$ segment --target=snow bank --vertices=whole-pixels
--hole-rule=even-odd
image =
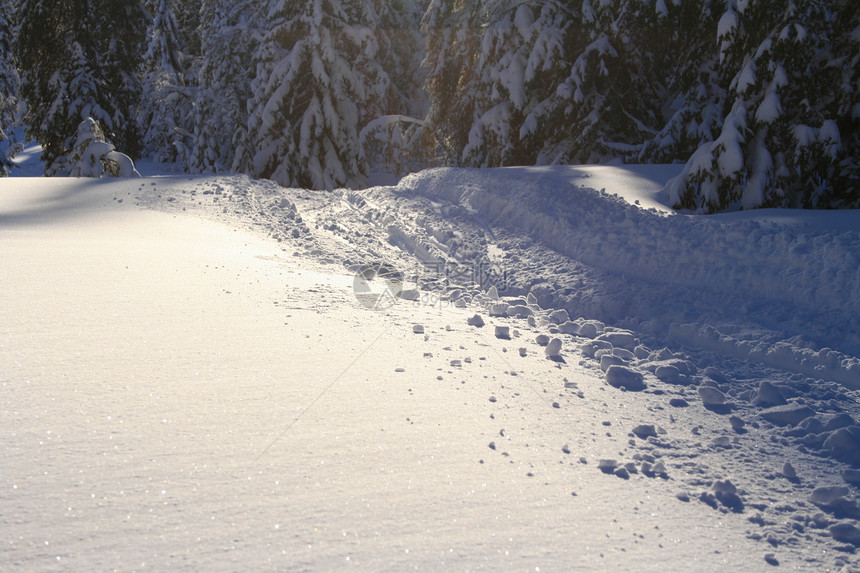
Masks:
[[[860,351],[860,212],[831,213],[764,210],[742,216],[667,216],[665,212],[633,205],[623,199],[591,188],[587,167],[556,167],[552,168],[513,168],[490,170],[436,169],[409,176],[392,190],[395,194],[451,203],[462,207],[492,231],[517,233],[599,272],[603,297],[615,298],[598,308],[583,308],[573,285],[556,284],[554,302],[572,313],[597,312],[596,318],[610,322],[632,321],[649,325],[684,342],[728,352],[860,386],[860,364],[849,356],[830,351],[830,347],[856,356]],[[512,267],[512,285],[525,291],[542,281],[541,269],[529,271]],[[755,332],[756,344],[745,342],[743,332]],[[772,331],[770,338],[761,336],[761,327]],[[794,337],[788,351],[783,341]],[[681,324],[710,325],[708,329]]]

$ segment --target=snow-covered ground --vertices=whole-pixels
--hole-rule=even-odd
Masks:
[[[4,444],[0,468],[0,570],[506,570],[515,571],[860,570],[857,484],[860,479],[860,364],[860,213],[762,211],[706,217],[672,213],[663,202],[663,187],[679,166],[570,167],[427,171],[407,177],[395,186],[325,192],[289,189],[239,176],[157,175],[154,166],[137,166],[145,178],[107,181],[11,177],[0,181],[0,426]]]

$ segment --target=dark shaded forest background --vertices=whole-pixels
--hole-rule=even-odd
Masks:
[[[79,123],[91,116],[119,152],[170,163],[192,173],[237,171],[290,186],[323,189],[363,184],[369,173],[380,170],[401,174],[433,165],[487,167],[511,165],[590,163],[685,163],[683,174],[670,185],[669,195],[675,206],[705,212],[763,207],[860,208],[860,4],[854,0],[538,0],[146,0],[0,0],[0,139],[6,139],[12,126],[23,123],[31,137],[43,143],[47,171],[71,152]],[[10,160],[0,155],[0,173],[9,172]]]

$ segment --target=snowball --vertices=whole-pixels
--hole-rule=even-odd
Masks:
[[[556,358],[560,356],[562,345],[562,341],[558,338],[553,338],[548,344],[545,349],[545,353],[547,357],[552,358]]]
[[[652,424],[642,424],[633,428],[632,432],[641,439],[645,439],[649,437],[657,437],[657,432],[655,426]]]
[[[826,450],[829,450],[831,457],[855,465],[860,464],[860,426],[852,426],[838,429],[831,434],[825,441],[823,445]]]
[[[662,365],[657,367],[654,373],[658,379],[666,383],[673,384],[678,384],[682,381],[681,374],[677,367],[672,365]]]
[[[644,390],[646,386],[643,375],[627,367],[619,365],[611,365],[606,372],[605,377],[608,384],[616,388],[621,388],[632,391],[637,391]]]
[[[845,520],[847,521],[841,521],[829,526],[828,530],[834,540],[851,544],[856,546],[860,546],[860,529],[853,522]]]
[[[614,331],[610,332],[607,332],[599,336],[597,340],[604,340],[610,343],[612,346],[624,348],[632,351],[635,347],[637,343],[636,339],[633,333],[629,331]]]
[[[605,373],[612,365],[626,366],[629,364],[627,361],[617,356],[607,353],[600,356],[599,368]]]
[[[551,322],[557,325],[560,325],[571,320],[566,310],[562,309],[556,309],[550,313],[548,317]]]
[[[509,304],[502,302],[498,302],[496,303],[492,303],[488,305],[488,312],[490,316],[494,317],[498,317],[507,316],[508,314]]]
[[[815,415],[815,412],[807,406],[799,404],[787,404],[770,408],[761,412],[761,417],[774,424],[780,426],[794,426],[809,417]]]
[[[598,462],[598,467],[601,471],[605,473],[610,474],[614,473],[618,463],[616,459],[600,459]]]
[[[585,338],[589,338],[593,339],[597,337],[599,333],[598,327],[596,323],[592,321],[586,322],[580,326],[578,334]]]
[[[755,406],[764,407],[780,405],[786,404],[787,402],[779,388],[766,381],[762,381],[753,399],[753,403]]]
[[[702,400],[703,405],[707,407],[710,406],[723,406],[726,402],[726,396],[718,389],[708,386],[699,386],[698,392]]]
[[[796,469],[793,466],[788,460],[783,465],[781,472],[783,476],[789,479],[796,479],[797,477]]]

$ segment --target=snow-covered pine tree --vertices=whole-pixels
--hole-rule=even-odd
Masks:
[[[358,47],[354,68],[361,77],[365,87],[363,101],[359,107],[360,145],[359,151],[362,170],[383,169],[400,173],[409,169],[416,156],[418,136],[426,113],[426,99],[423,94],[423,77],[420,66],[424,51],[415,48],[424,45],[419,29],[422,12],[415,0],[369,0],[359,3],[358,22],[351,29]]]
[[[10,0],[0,0],[0,128],[7,128],[14,123],[18,109],[18,95],[20,84],[16,62],[13,50],[12,39],[14,35],[13,8]]]
[[[359,176],[358,153],[358,106],[365,89],[360,76],[351,69],[359,48],[351,29],[356,21],[356,3],[338,0],[314,0],[298,3],[291,0],[272,0],[269,5],[266,29],[256,53],[256,78],[253,84],[254,94],[250,109],[248,140],[255,147],[249,170],[254,176],[273,179],[280,184],[328,190],[343,185]]]
[[[0,5],[0,176],[6,176],[13,165],[7,156],[8,146],[3,143],[9,140],[6,132],[13,124],[17,116],[19,84],[19,79],[11,42],[14,25],[11,19],[13,13],[11,4],[9,0],[1,0]]]
[[[361,123],[382,115],[391,114],[403,114],[416,115],[425,111],[426,102],[421,93],[421,74],[419,68],[424,52],[420,48],[422,41],[419,28],[422,14],[415,0],[366,0],[356,3],[357,12],[356,22],[346,30],[353,36],[353,40],[359,47],[356,64],[365,80],[367,89],[361,111]]]
[[[202,57],[194,116],[195,121],[193,147],[189,167],[192,172],[222,172],[232,169],[234,165],[247,165],[249,157],[247,150],[248,102],[252,95],[251,86],[254,70],[250,63],[259,41],[259,21],[262,15],[256,1],[204,0],[201,12]]]
[[[653,33],[659,30],[666,11],[664,2],[633,0],[582,0],[577,2],[558,2],[554,7],[560,14],[553,17],[554,26],[562,26],[562,42],[555,58],[547,58],[542,66],[546,75],[557,79],[548,95],[536,105],[527,118],[523,136],[530,136],[541,144],[537,162],[598,162],[617,157],[635,159],[645,141],[653,137],[661,125],[661,97],[665,89],[659,71],[662,38]],[[538,53],[530,55],[530,60],[545,58],[542,45],[538,43]]]
[[[187,83],[193,83],[188,75],[195,69],[197,61],[202,57],[201,18],[203,4],[205,0],[174,0],[174,11],[177,24],[178,38],[182,47],[182,51],[185,61],[181,64],[185,70]]]
[[[28,104],[27,123],[30,135],[44,145],[43,157],[48,163],[65,153],[74,140],[78,124],[94,113],[106,136],[116,147],[133,156],[137,153],[139,140],[135,118],[140,89],[136,76],[147,19],[142,3],[132,0],[21,0],[19,11],[20,23],[15,49],[20,64],[22,77],[21,94]]]
[[[143,153],[161,162],[187,164],[189,152],[195,99],[194,86],[188,83],[186,66],[189,60],[183,50],[183,43],[175,13],[175,0],[150,0],[147,6],[151,16],[147,34],[147,50],[143,57],[142,72],[143,91],[138,120],[143,137]]]
[[[726,6],[724,0],[712,0],[696,2],[671,1],[658,6],[658,18],[653,31],[649,49],[654,52],[652,60],[655,73],[661,78],[665,91],[660,95],[662,129],[645,143],[636,160],[645,163],[669,163],[685,161],[703,144],[714,140],[719,133],[724,115],[723,111],[726,93],[719,76],[719,62],[714,49],[714,38],[718,36],[718,24]]]
[[[548,163],[553,161],[557,144],[567,138],[571,127],[563,124],[553,124],[548,118],[553,112],[553,100],[557,95],[558,87],[564,83],[570,75],[571,57],[578,49],[576,42],[581,33],[580,25],[582,9],[581,2],[575,3],[554,0],[546,3],[535,3],[531,15],[533,19],[530,32],[521,36],[529,38],[524,46],[526,62],[524,74],[525,88],[528,100],[527,107],[522,110],[522,121],[517,127],[516,134],[532,163]]]
[[[670,184],[670,198],[677,206],[707,212],[764,207],[830,208],[860,206],[857,156],[857,54],[860,49],[860,24],[857,3],[846,0],[827,2],[800,0],[787,3],[772,0],[729,1],[718,27],[720,81],[728,93],[722,128],[716,140],[703,144],[688,161],[682,174]]]
[[[824,189],[832,194],[822,195],[818,200],[820,205],[836,208],[860,208],[860,4],[853,2],[846,2],[840,7],[838,20],[834,22],[834,41],[828,59],[828,66],[833,72],[833,81],[841,87],[828,94],[833,98],[829,104],[834,113],[841,138],[841,150],[837,161],[832,185]]]
[[[474,67],[480,51],[481,0],[431,0],[422,20],[422,29],[426,44],[426,55],[424,63],[427,75],[425,89],[429,102],[424,139],[425,155],[431,163],[458,165],[468,141],[469,130],[474,120],[476,98],[471,81],[475,74]]]
[[[103,84],[103,80],[98,76],[98,71],[94,67],[94,63],[87,58],[82,45],[77,41],[73,41],[69,50],[70,61],[68,73],[58,84],[58,99],[68,101],[67,113],[72,117],[92,118],[101,125],[112,126],[113,121],[110,113],[100,105],[98,93]]]
[[[87,118],[78,126],[77,133],[68,155],[56,158],[51,164],[46,174],[52,176],[93,177],[97,178],[106,177],[140,177],[130,157],[115,150],[114,146],[106,140],[97,122],[91,118]]]
[[[478,167],[533,163],[536,157],[535,150],[527,148],[520,137],[525,115],[529,112],[539,91],[534,85],[530,85],[527,77],[530,46],[536,33],[534,7],[528,3],[511,0],[484,0],[481,7],[480,48],[475,65],[470,70],[475,74],[464,83],[471,86],[471,95],[474,99],[474,116],[468,134],[468,139],[460,159],[461,164]]]
[[[147,50],[144,56],[144,64],[162,70],[166,73],[179,77],[179,83],[182,83],[182,46],[179,34],[178,25],[174,11],[174,0],[148,0],[147,5],[151,18],[147,35]]]
[[[663,37],[655,33],[663,27],[668,9],[663,1],[621,0],[551,0],[547,2],[522,2],[514,0],[471,0],[451,3],[441,0],[432,3],[425,19],[429,73],[427,91],[432,102],[428,122],[448,162],[484,166],[518,163],[593,162],[615,157],[635,158],[643,145],[662,127],[661,97],[665,92],[664,80],[660,75]]]
[[[58,62],[51,64],[70,48],[66,45],[59,14],[53,10],[57,0],[21,0],[19,7],[19,30],[14,47],[20,66],[22,76],[21,95],[27,102],[28,110],[29,135],[41,141],[44,149],[43,157],[50,161],[64,152],[65,139],[73,133],[66,124],[59,126],[61,120],[52,109],[55,98],[59,95],[61,69]],[[58,135],[54,133],[56,127],[60,127]]]

